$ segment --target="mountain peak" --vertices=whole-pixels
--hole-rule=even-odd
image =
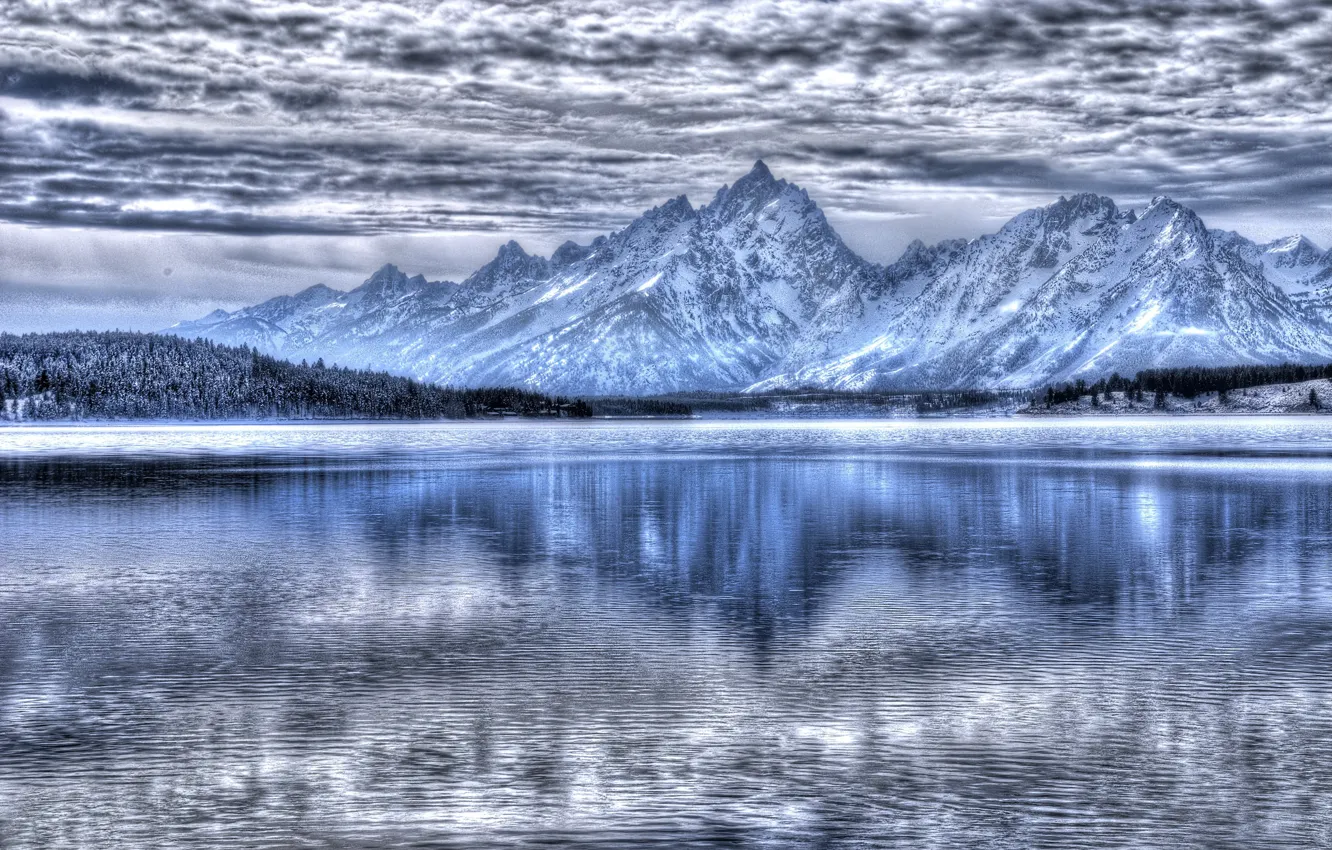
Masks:
[[[757,160],[749,172],[737,180],[731,188],[732,193],[738,190],[768,190],[772,187],[783,187],[787,185],[786,181],[776,179],[763,160]]]
[[[1204,222],[1196,212],[1166,196],[1157,196],[1144,210],[1141,216],[1133,224],[1134,231],[1142,237],[1148,238],[1162,245],[1169,244],[1184,252],[1181,256],[1188,258],[1197,258],[1201,256],[1198,251],[1201,246],[1211,244],[1214,238]]]
[[[386,263],[359,292],[341,296],[324,289],[179,326],[171,332],[251,345],[285,356],[334,359],[348,365],[366,364],[453,385],[509,385],[580,394],[654,394],[679,390],[719,390],[762,383],[850,388],[1020,387],[1164,365],[1290,360],[1326,362],[1332,355],[1323,304],[1300,297],[1332,275],[1332,257],[1298,236],[1259,246],[1220,231],[1208,231],[1193,210],[1158,196],[1137,216],[1102,195],[1079,192],[1020,214],[994,234],[927,245],[915,239],[889,267],[868,263],[845,245],[808,194],[758,162],[698,210],[683,195],[664,201],[617,232],[581,245],[568,241],[547,258],[530,255],[512,239],[461,284],[436,286]]]
[[[1144,210],[1143,215],[1144,219],[1149,214],[1155,211],[1164,211],[1172,214],[1181,211],[1193,212],[1186,207],[1180,204],[1170,197],[1165,195],[1160,195],[1154,197]]]
[[[1297,234],[1283,238],[1258,246],[1263,256],[1263,262],[1273,268],[1294,269],[1307,268],[1316,265],[1326,268],[1332,260],[1332,251],[1325,252],[1305,236]]]
[[[783,179],[776,179],[760,159],[749,172],[734,183],[719,190],[710,204],[698,211],[703,217],[717,221],[733,221],[758,215],[770,204],[779,204],[783,209],[798,210],[795,215],[822,218],[816,205],[805,191]]]
[[[497,254],[498,258],[510,258],[523,259],[529,256],[516,240],[511,239],[501,246]]]
[[[643,217],[675,219],[683,219],[692,216],[695,212],[686,195],[682,194],[665,202],[661,205],[651,210]]]
[[[1193,210],[1167,196],[1154,197],[1135,222],[1138,226],[1150,229],[1164,228],[1170,220],[1178,223],[1166,232],[1173,232],[1182,227],[1205,234],[1207,229],[1200,216]]]
[[[587,257],[594,250],[589,246],[583,246],[569,239],[559,246],[551,255],[551,263],[558,267],[568,266]]]
[[[359,297],[363,299],[380,297],[388,293],[398,292],[406,285],[410,285],[411,281],[397,266],[391,263],[386,263],[360,286],[352,292],[360,293]],[[300,300],[318,301],[326,299],[333,294],[331,290],[327,293],[307,292],[301,294],[306,297]]]
[[[543,276],[549,272],[551,263],[546,259],[528,254],[517,241],[511,239],[500,247],[494,259],[474,272],[461,285],[472,291],[489,291],[498,286],[505,286]],[[572,251],[565,249],[565,260],[572,253],[576,253],[578,249],[575,245]]]
[[[366,283],[373,283],[386,281],[395,279],[403,275],[397,266],[392,263],[386,263],[373,273]]]
[[[1279,253],[1302,254],[1308,252],[1323,253],[1312,241],[1302,234],[1296,234],[1291,236],[1278,239],[1261,246],[1266,251],[1270,253]]]
[[[1040,212],[1040,219],[1045,225],[1063,229],[1067,229],[1080,222],[1085,224],[1091,218],[1094,227],[1107,223],[1119,215],[1119,210],[1112,199],[1092,193],[1081,193],[1068,197],[1060,197],[1058,201],[1043,208]]]
[[[1062,196],[1053,204],[1049,205],[1046,209],[1057,209],[1064,208],[1081,211],[1100,211],[1104,210],[1117,211],[1116,203],[1108,197],[1089,192],[1082,192],[1068,197]]]
[[[317,283],[297,293],[295,297],[299,298],[305,296],[320,296],[328,294],[339,295],[343,293],[328,286],[322,283]],[[385,268],[395,268],[390,264]]]
[[[891,267],[901,272],[909,274],[932,262],[941,250],[946,250],[946,243],[941,243],[935,246],[926,245],[921,239],[917,238],[911,241],[897,260],[893,263]]]

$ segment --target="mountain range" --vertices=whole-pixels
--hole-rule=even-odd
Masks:
[[[1332,255],[1299,236],[1259,245],[1233,232],[1209,229],[1194,211],[1161,196],[1140,212],[1121,209],[1109,198],[1083,193],[1016,216],[994,234],[927,245],[917,241],[889,266],[867,262],[846,246],[805,191],[772,175],[762,162],[699,208],[679,196],[585,246],[568,241],[547,258],[530,255],[510,240],[490,262],[459,283],[425,280],[387,264],[350,293],[319,286],[232,312],[220,311],[163,332],[249,346],[289,359],[316,358],[458,386],[511,385],[567,394],[656,394],[677,391],[793,388],[876,389],[1022,388],[1155,367],[1332,361]]]

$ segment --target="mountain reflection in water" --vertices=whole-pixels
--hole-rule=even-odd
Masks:
[[[355,453],[19,454],[0,461],[0,846],[695,846],[1332,847],[1332,493],[1317,440],[1306,464],[1231,463],[1243,450],[1187,462],[1098,449],[1094,435],[1076,450],[955,437],[953,451],[866,453],[858,436],[794,434],[818,450],[791,452],[792,432],[712,431],[713,451],[661,451],[662,433],[647,427],[616,437],[616,451],[525,452],[485,436],[449,454]]]

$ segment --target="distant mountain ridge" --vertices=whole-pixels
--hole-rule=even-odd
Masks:
[[[649,211],[621,230],[584,245],[565,243],[549,259],[529,255],[513,241],[462,283],[426,281],[387,264],[351,293],[320,286],[229,313],[219,311],[165,332],[249,346],[290,358],[319,358],[459,386],[511,385],[569,394],[657,394],[671,391],[812,386],[834,389],[1018,388],[1165,366],[1332,361],[1332,255],[1299,236],[1259,245],[1232,232],[1208,229],[1194,211],[1159,197],[1138,214],[1098,195],[1082,194],[1022,213],[991,235],[928,246],[916,241],[888,267],[863,260],[845,245],[804,190],[772,175],[760,160],[750,172],[697,209],[683,195]]]

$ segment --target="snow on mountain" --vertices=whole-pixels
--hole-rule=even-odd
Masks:
[[[1284,289],[1296,301],[1309,307],[1327,319],[1332,321],[1332,251],[1323,251],[1304,236],[1293,236],[1255,247],[1268,277]]]
[[[478,382],[538,386],[558,392],[649,393],[705,387],[742,387],[760,378],[785,352],[827,299],[845,285],[865,283],[882,273],[847,248],[803,189],[776,179],[761,161],[750,172],[696,211],[683,196],[647,213],[624,230],[594,242],[585,254],[552,269],[552,275],[524,295],[510,300],[505,310],[457,343],[469,356],[445,358],[427,377],[448,382]]]
[[[782,372],[762,384],[765,388],[808,384],[846,389],[892,386],[953,386],[949,369],[966,371],[971,364],[950,365],[948,354],[969,340],[978,342],[997,332],[1025,310],[1052,273],[1102,239],[1105,233],[1133,220],[1132,213],[1121,214],[1110,199],[1083,194],[1015,217],[997,233],[969,241],[950,241],[931,248],[914,242],[899,261],[889,267],[881,283],[864,292],[849,290],[827,308],[807,338],[798,342],[782,366]]]
[[[225,344],[246,345],[286,357],[330,357],[348,365],[365,362],[367,352],[361,350],[363,344],[421,309],[447,301],[457,289],[457,283],[426,281],[423,276],[408,277],[392,264],[386,264],[352,292],[343,292],[318,284],[292,296],[282,296],[230,313],[219,310],[200,320],[180,323],[163,332],[181,336],[203,336]]]
[[[841,321],[836,333],[797,343],[778,373],[757,385],[761,388],[809,385],[851,389],[998,387],[1016,388],[1172,365],[1332,360],[1332,326],[1267,276],[1263,250],[1235,234],[1208,230],[1196,214],[1167,198],[1156,198],[1141,215],[1119,211],[1110,199],[1081,195],[1017,216],[997,233],[962,244],[948,242],[932,251],[916,246],[887,270],[885,291],[841,296],[839,309],[868,319]],[[820,351],[813,359],[796,359],[811,348]],[[871,312],[874,296],[889,307]]]
[[[283,349],[287,326],[345,294],[320,284],[290,296],[278,296],[260,304],[230,313],[219,309],[198,320],[178,323],[163,332],[184,337],[205,337],[221,343],[238,346],[247,345],[267,353],[278,353]]]
[[[817,386],[846,389],[1016,387],[1170,365],[1332,360],[1332,257],[1300,236],[1259,246],[1230,232],[1209,230],[1192,210],[1160,197],[1139,215],[1088,193],[1020,214],[994,234],[928,246],[916,241],[887,269],[865,261],[848,249],[804,190],[777,178],[759,161],[750,172],[696,210],[683,195],[647,212],[621,230],[584,245],[565,243],[549,259],[529,255],[514,241],[460,284],[425,281],[387,265],[349,294],[321,287],[172,327],[169,333],[251,345],[277,354],[379,368],[452,385],[515,385],[568,394],[644,394],[686,390]]]

